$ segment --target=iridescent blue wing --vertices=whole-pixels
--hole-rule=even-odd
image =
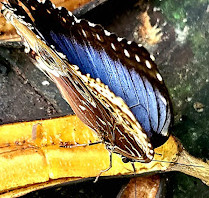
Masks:
[[[3,14],[7,20],[11,22],[16,29],[19,35],[21,36],[27,51],[31,57],[36,66],[39,68],[56,83],[66,101],[70,104],[73,110],[82,121],[96,132],[101,140],[109,151],[117,153],[132,161],[149,162],[153,159],[154,153],[152,145],[143,128],[142,128],[129,108],[121,97],[117,97],[109,88],[98,79],[91,78],[89,74],[82,74],[78,66],[70,64],[61,54],[49,47],[39,30],[37,30],[33,23],[34,19],[31,14],[23,5],[19,6],[16,1],[10,0],[11,5],[6,4],[2,11]],[[26,12],[24,13],[25,8],[30,18],[26,17]],[[37,9],[33,6],[31,6],[32,11]]]
[[[51,2],[46,0],[44,4],[28,0],[21,0],[30,11],[34,20],[34,24],[46,42],[60,52],[66,55],[70,63],[78,65],[83,74],[90,74],[92,78],[99,78],[104,84],[108,85],[111,91],[124,100],[149,137],[153,146],[156,147],[162,144],[166,139],[168,135],[168,129],[171,119],[170,101],[168,93],[161,76],[158,71],[156,65],[151,58],[148,52],[142,47],[132,42],[128,42],[124,39],[119,38],[115,35],[111,34],[100,26],[92,24],[84,20],[78,20],[69,12],[67,12],[65,8],[55,9]]]

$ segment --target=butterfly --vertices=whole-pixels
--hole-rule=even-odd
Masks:
[[[154,149],[164,143],[167,139],[169,135],[168,131],[172,121],[172,111],[170,99],[167,89],[154,61],[154,59],[145,48],[135,43],[119,37],[109,32],[100,26],[89,22],[85,20],[77,19],[72,13],[61,7],[57,8],[48,0],[43,1],[19,0],[8,0],[8,3],[4,4],[2,12],[6,19],[11,22],[21,37],[25,47],[25,51],[29,54],[35,65],[54,81],[65,99],[70,105],[79,118],[88,126],[95,131],[110,153],[116,153],[122,156],[123,162],[151,162],[154,156]]]

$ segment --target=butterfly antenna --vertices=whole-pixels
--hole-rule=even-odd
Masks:
[[[161,162],[173,164],[176,164],[184,166],[193,167],[206,168],[204,166],[196,165],[190,165],[192,164],[188,165],[190,164],[185,164],[176,162],[172,162],[160,160],[154,160],[154,159],[151,161]]]

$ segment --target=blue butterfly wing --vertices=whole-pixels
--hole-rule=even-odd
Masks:
[[[108,85],[111,91],[124,100],[142,127],[146,132],[154,147],[156,147],[162,144],[161,140],[164,141],[164,137],[168,137],[168,130],[171,120],[171,110],[168,92],[154,62],[152,61],[148,52],[143,47],[139,47],[136,43],[129,43],[129,45],[125,39],[122,40],[117,38],[115,34],[110,34],[104,30],[101,26],[97,25],[95,26],[84,20],[78,20],[64,9],[54,9],[50,1],[46,0],[44,4],[40,4],[35,1],[23,0],[22,1],[30,11],[34,19],[34,24],[35,26],[49,46],[53,45],[57,51],[61,52],[66,55],[69,62],[79,66],[80,71],[84,74],[89,73],[92,78],[99,78],[104,84]],[[31,6],[36,7],[35,11]]]
[[[110,89],[118,96],[124,99],[124,100],[131,110],[143,128],[144,128],[150,138],[152,135],[153,131],[160,133],[162,131],[158,131],[158,125],[162,125],[165,120],[162,119],[158,121],[159,117],[158,112],[159,107],[158,106],[160,103],[157,102],[156,93],[154,90],[152,85],[147,78],[146,75],[141,75],[137,72],[135,68],[129,69],[123,62],[122,64],[121,58],[126,59],[125,54],[119,56],[110,46],[114,43],[115,47],[117,40],[113,38],[113,39],[108,40],[108,36],[104,42],[109,49],[105,50],[104,44],[96,42],[96,38],[92,36],[88,38],[95,42],[89,42],[82,33],[82,29],[81,31],[72,31],[74,34],[71,33],[70,38],[65,35],[59,36],[60,39],[58,40],[54,32],[51,31],[51,35],[54,40],[58,43],[64,46],[61,50],[67,57],[70,62],[74,64],[78,65],[83,74],[89,73],[93,78],[100,78],[103,83],[108,85]],[[79,28],[74,25],[72,29],[78,30]],[[146,67],[146,65],[139,64],[139,67]],[[122,49],[118,48],[120,54]],[[72,56],[71,51],[76,54]],[[135,61],[131,59],[127,61]],[[87,30],[85,30],[86,34],[87,36]],[[136,60],[134,64],[137,64]]]

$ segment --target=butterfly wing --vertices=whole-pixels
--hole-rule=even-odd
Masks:
[[[6,8],[3,12],[7,20],[11,21],[27,45],[29,45],[30,53],[36,65],[48,75],[57,85],[65,99],[67,100],[75,112],[81,120],[98,133],[101,138],[105,142],[107,147],[126,157],[137,161],[148,162],[152,160],[154,153],[152,149],[152,145],[150,144],[146,134],[137,121],[129,108],[120,97],[116,97],[114,93],[105,85],[98,80],[91,78],[88,74],[84,75],[79,71],[77,66],[69,64],[66,60],[61,59],[57,52],[52,50],[50,47],[45,44],[45,40],[41,40],[39,36],[35,35],[40,32],[28,22],[24,21],[21,16],[18,15],[18,5],[15,10],[6,5]]]
[[[22,1],[30,11],[33,17],[35,26],[49,45],[55,46],[55,49],[66,55],[68,60],[73,64],[79,65],[80,70],[84,74],[90,74],[92,78],[100,78],[103,83],[109,86],[110,90],[123,99],[130,109],[142,127],[146,132],[154,147],[161,145],[167,138],[171,120],[171,112],[169,95],[161,76],[158,71],[156,65],[151,58],[149,54],[143,47],[139,47],[136,43],[128,42],[124,39],[119,38],[105,30],[101,26],[90,23],[84,20],[78,20],[69,12],[67,12],[65,8],[55,9],[50,1],[46,0],[43,5],[35,1],[23,0]]]

